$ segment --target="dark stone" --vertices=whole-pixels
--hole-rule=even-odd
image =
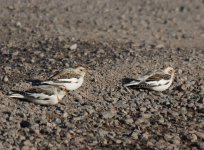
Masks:
[[[31,127],[31,123],[27,121],[21,121],[21,123],[20,124],[22,128],[30,128]]]
[[[202,109],[198,109],[198,113],[203,113],[204,115],[204,108],[200,108]]]

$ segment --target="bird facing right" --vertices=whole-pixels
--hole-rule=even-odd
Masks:
[[[84,80],[84,76],[85,76],[88,69],[86,67],[78,66],[80,67],[72,68],[65,69],[50,77],[49,80],[45,81],[44,81],[40,84],[44,85],[42,84],[49,85],[54,85],[63,86],[65,87],[67,91],[72,91],[77,89],[83,84]]]
[[[174,78],[175,70],[171,67],[167,67],[161,72],[156,72],[150,75],[144,77],[140,79],[131,81],[131,82],[124,84],[125,87],[130,87],[141,88],[153,90],[158,91],[163,91],[168,89],[172,83]]]

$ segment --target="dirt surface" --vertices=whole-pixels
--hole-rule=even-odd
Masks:
[[[99,1],[83,0],[62,0],[58,1],[54,0],[20,0],[16,1],[8,0],[2,0],[0,7],[0,114],[0,149],[26,149],[121,149],[204,149],[204,17],[204,0],[174,0],[170,1],[164,0],[145,1],[141,0],[131,0],[127,1],[119,0],[112,1],[108,0]],[[81,88],[68,94],[57,106],[42,106],[19,100],[8,98],[6,94],[12,89],[19,90],[27,90],[31,85],[24,80],[33,79],[45,79],[57,70],[81,64],[89,67],[89,71]],[[124,78],[136,78],[143,73],[149,70],[160,69],[168,66],[175,68],[177,74],[172,86],[164,92],[158,92],[143,90],[126,89],[121,85]]]

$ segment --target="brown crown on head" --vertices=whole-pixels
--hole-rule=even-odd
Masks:
[[[81,67],[85,68],[86,72],[88,69],[88,67],[84,65],[77,65],[76,68]]]
[[[173,68],[169,66],[168,68],[167,66],[164,70],[164,72],[171,75],[173,72],[174,74],[174,69]]]

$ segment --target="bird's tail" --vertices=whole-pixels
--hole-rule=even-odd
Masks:
[[[16,92],[9,92],[8,95],[9,97],[18,98],[24,99],[26,97],[24,95]]]
[[[132,86],[136,86],[140,84],[141,82],[141,80],[134,80],[128,83],[124,84],[125,87]]]

